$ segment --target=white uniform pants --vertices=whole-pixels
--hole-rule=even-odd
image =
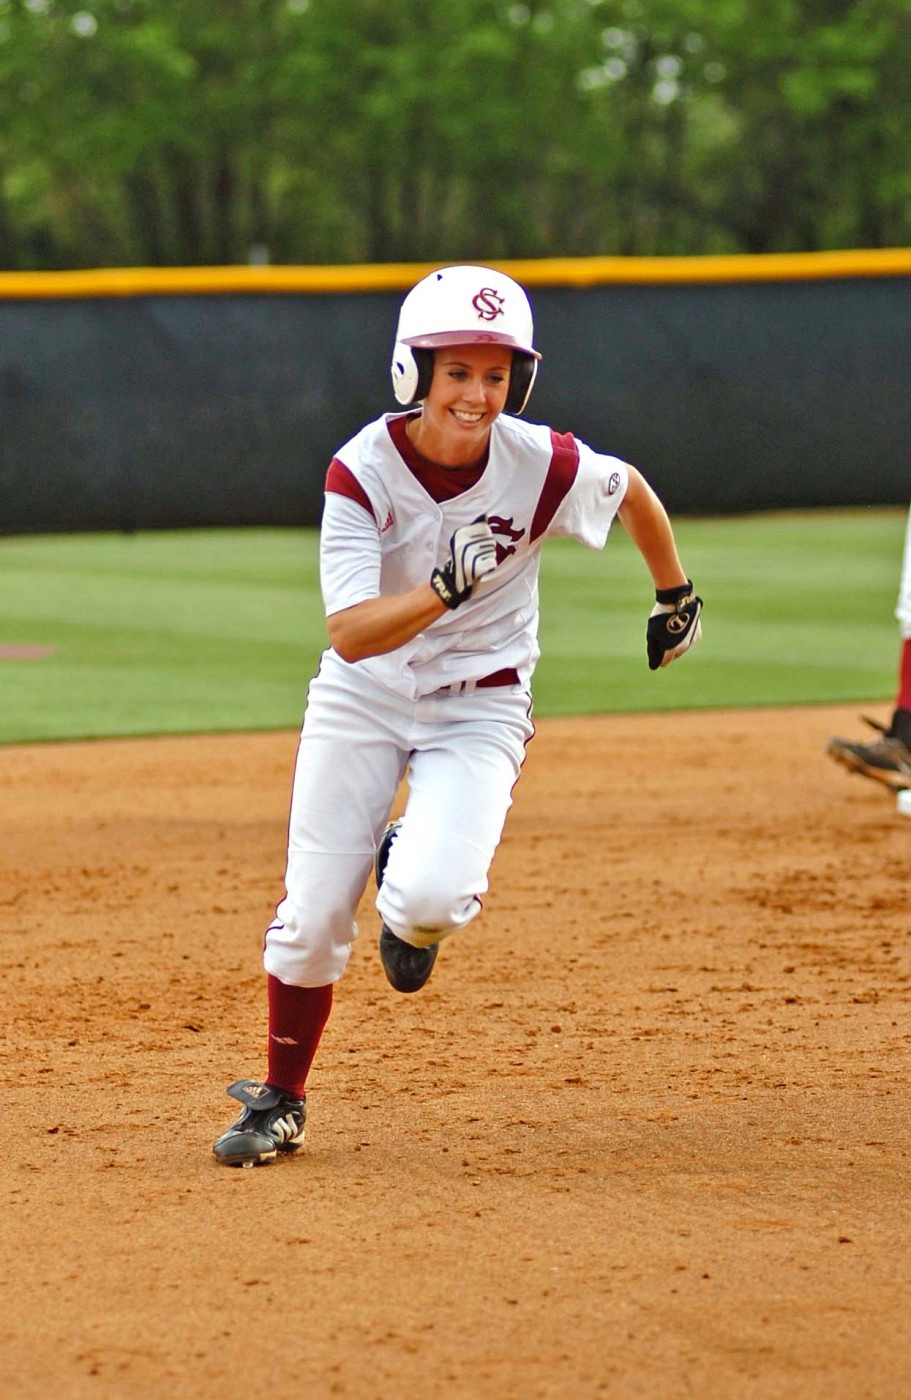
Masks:
[[[911,511],[909,514],[905,538],[903,563],[899,596],[896,611],[896,615],[901,626],[902,638],[907,639],[911,638]]]
[[[337,981],[345,970],[356,933],[355,911],[372,872],[376,849],[401,780],[407,772],[409,793],[401,829],[394,841],[376,906],[380,917],[394,933],[417,946],[440,941],[477,915],[532,730],[530,694],[518,685],[453,694],[444,691],[418,701],[404,700],[356,670],[327,652],[317,677],[311,683],[293,782],[284,898],[265,937],[265,971],[292,985],[319,986]]]

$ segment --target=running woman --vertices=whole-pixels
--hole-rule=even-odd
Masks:
[[[645,634],[649,668],[656,671],[684,655],[701,636],[701,603],[681,562],[666,509],[637,469],[566,434],[521,420],[539,365],[528,296],[515,281],[490,267],[458,266],[436,270],[413,287],[401,306],[392,360],[393,389],[402,411],[382,414],[340,448],[328,469],[321,535],[321,581],[330,644],[309,689],[293,784],[284,895],[264,939],[269,1029],[266,1079],[236,1081],[228,1090],[243,1112],[214,1145],[215,1158],[226,1165],[254,1166],[300,1148],[304,1137],[307,1077],[358,932],[354,914],[373,870],[376,876],[380,959],[392,988],[414,994],[428,981],[443,942],[476,918],[532,731],[530,682],[538,657],[538,577],[541,548],[550,537],[569,537],[601,550],[616,517],[636,545],[656,590]],[[405,776],[409,793],[401,821],[389,824],[391,806]]]

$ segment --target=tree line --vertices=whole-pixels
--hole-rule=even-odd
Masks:
[[[911,0],[458,0],[122,0],[0,0],[0,269],[100,266],[483,260],[550,256],[703,254],[905,246],[911,239]]]

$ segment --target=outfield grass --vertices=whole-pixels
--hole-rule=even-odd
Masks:
[[[0,543],[0,646],[46,646],[54,650],[42,658],[0,660],[0,742],[296,727],[326,634],[319,596],[316,531],[250,529],[4,539]],[[894,616],[906,511],[868,510],[676,521],[682,555],[706,601],[703,644],[682,664],[652,675],[645,664],[644,626],[651,599],[649,579],[638,556],[619,526],[602,555],[560,540],[546,546],[542,571],[542,655],[535,681],[536,715],[847,701],[888,702],[895,692],[899,633]]]

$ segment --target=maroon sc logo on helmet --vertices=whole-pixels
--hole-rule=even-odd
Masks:
[[[493,288],[482,288],[472,300],[472,304],[481,320],[491,322],[503,315],[504,299]]]

